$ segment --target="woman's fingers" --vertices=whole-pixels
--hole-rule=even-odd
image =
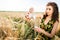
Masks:
[[[38,27],[33,28],[35,31],[40,32],[40,28]]]

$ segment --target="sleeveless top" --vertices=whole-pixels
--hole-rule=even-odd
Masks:
[[[41,28],[50,33],[51,33],[53,27],[54,21],[55,20],[51,20],[45,25],[44,23],[45,19],[43,17],[41,21],[40,28]],[[42,36],[42,40],[51,40],[53,38],[50,38],[45,35],[41,33],[40,35]]]
[[[41,28],[50,33],[53,27],[54,21],[55,20],[51,20],[45,25],[44,23],[45,19],[43,18],[41,22],[40,27]]]

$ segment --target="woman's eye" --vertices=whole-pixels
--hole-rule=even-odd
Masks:
[[[50,7],[49,10],[51,10]]]
[[[46,10],[51,10],[51,8],[46,8]]]

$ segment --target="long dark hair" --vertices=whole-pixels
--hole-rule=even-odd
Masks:
[[[51,19],[52,18],[51,20],[56,20],[53,22],[58,21],[59,23],[59,13],[57,4],[54,2],[50,2],[46,5],[48,6],[52,6],[53,7],[53,11],[52,15]],[[43,18],[46,18],[48,16],[47,13],[46,13]]]

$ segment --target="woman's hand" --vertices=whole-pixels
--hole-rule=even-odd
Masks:
[[[39,27],[35,26],[33,29],[37,32],[39,32],[40,34],[41,29]]]

